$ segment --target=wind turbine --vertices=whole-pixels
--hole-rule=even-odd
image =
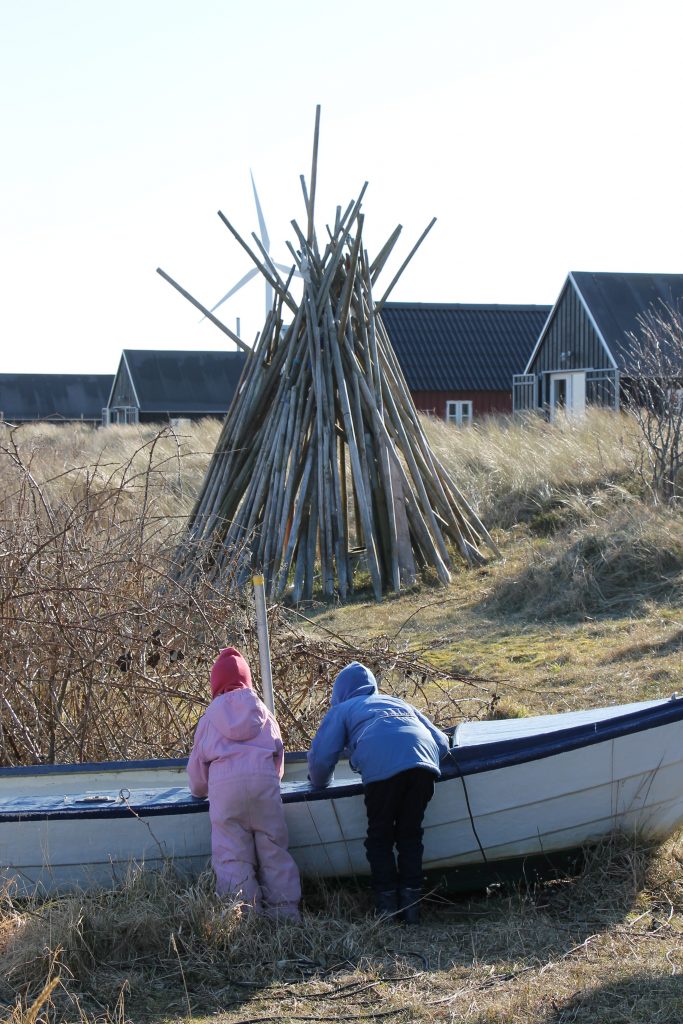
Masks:
[[[253,173],[250,171],[251,180],[260,232],[260,247],[273,267],[287,275],[292,271],[292,266],[278,263],[270,259],[270,241],[264,217],[254,179]],[[210,310],[211,314],[260,272],[259,267],[252,267]],[[267,279],[265,285],[265,315],[267,316],[273,306],[273,288]],[[293,276],[302,276],[296,269]],[[256,234],[252,233],[254,238],[257,238]]]

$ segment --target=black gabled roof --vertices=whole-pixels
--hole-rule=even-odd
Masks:
[[[512,375],[523,371],[551,310],[549,305],[486,305],[423,303],[386,303],[381,315],[409,387],[412,391],[511,390]]]
[[[0,373],[0,413],[7,422],[18,422],[49,419],[58,420],[82,420],[101,421],[102,410],[107,404],[113,380],[113,375],[84,374],[66,374]]]
[[[659,306],[664,303],[677,309],[683,309],[683,274],[666,274],[591,272],[572,271],[569,276],[584,302],[603,341],[613,355],[619,369],[627,372],[631,367],[629,334],[638,330],[638,316],[646,312],[651,306]]]
[[[199,351],[166,351],[125,349],[122,356],[128,367],[142,413],[183,414],[226,414],[240,378],[246,357],[245,352]]]

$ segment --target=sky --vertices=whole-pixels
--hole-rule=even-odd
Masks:
[[[209,308],[252,267],[247,256],[216,215],[220,209],[246,239],[258,228],[250,177],[253,172],[276,261],[287,262],[293,221],[306,222],[300,175],[309,180],[316,105],[321,106],[316,223],[319,238],[366,182],[364,242],[371,259],[398,223],[404,230],[377,288],[389,282],[432,216],[438,220],[391,293],[394,301],[553,304],[569,270],[683,273],[683,134],[681,130],[683,7],[679,0],[499,0],[314,0],[259,0],[0,0],[0,372],[115,373],[123,348],[212,350],[235,347],[155,272],[159,266]],[[264,321],[265,287],[254,279],[216,312],[250,344]]]

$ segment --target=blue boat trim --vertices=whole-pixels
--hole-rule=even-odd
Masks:
[[[0,767],[0,777],[11,777],[90,773],[106,771],[131,771],[145,769],[152,767],[184,770],[187,766],[188,757],[178,758],[148,759],[95,762],[82,762],[70,764],[44,764],[9,767]],[[306,752],[285,752],[285,762],[300,762],[306,760]]]
[[[656,728],[683,720],[683,697],[655,706],[611,718],[529,736],[515,737],[492,742],[453,748],[452,763],[441,764],[441,775],[436,783],[515,766]],[[335,798],[354,795],[363,788],[359,782],[325,789],[313,789],[292,796],[294,800],[313,800]]]
[[[170,758],[168,759],[147,759],[128,761],[87,762],[68,764],[43,764],[0,768],[0,777],[17,777],[26,776],[86,774],[95,772],[110,771],[129,771],[145,769],[152,767],[186,769],[188,758]]]
[[[442,766],[441,782],[522,764],[671,724],[683,720],[683,697],[627,714],[536,735],[510,738],[493,742],[455,748],[453,752],[453,765]],[[82,807],[46,808],[44,798],[30,798],[34,804],[32,808],[27,798],[25,808],[0,811],[0,823],[49,819],[80,820],[138,816],[144,818],[173,814],[206,813],[208,801],[192,798],[185,790],[179,790],[176,799],[159,803],[132,800],[102,807]],[[288,803],[345,798],[360,795],[364,788],[359,780],[348,783],[337,783],[325,789],[300,788],[292,792],[283,789],[283,802]],[[123,768],[182,767],[186,762],[182,759],[164,761],[112,762],[96,765],[36,766],[50,773],[70,772],[76,770],[105,771]],[[1,769],[0,775],[17,774],[30,774],[30,769]],[[302,762],[306,754],[297,753],[289,757],[291,761]]]
[[[109,805],[95,809],[41,809],[12,812],[0,812],[0,824],[12,822],[82,820],[125,818],[140,818],[145,820],[159,816],[176,816],[181,814],[208,813],[208,801],[197,801],[196,805],[188,800],[183,803],[168,803],[163,805],[135,806],[118,805],[114,806]]]
[[[486,744],[457,747],[453,750],[453,766],[442,766],[442,779],[471,775],[542,759],[611,740],[657,728],[683,720],[683,698],[677,698],[637,711],[575,726],[524,737],[515,737]]]

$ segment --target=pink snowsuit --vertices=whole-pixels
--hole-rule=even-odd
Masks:
[[[214,699],[200,720],[188,764],[189,785],[192,794],[198,797],[208,796],[212,831],[212,864],[216,875],[218,894],[238,893],[259,912],[299,919],[300,882],[298,869],[288,850],[288,837],[279,785],[284,769],[284,750],[277,722],[252,689],[243,688],[220,694]]]

